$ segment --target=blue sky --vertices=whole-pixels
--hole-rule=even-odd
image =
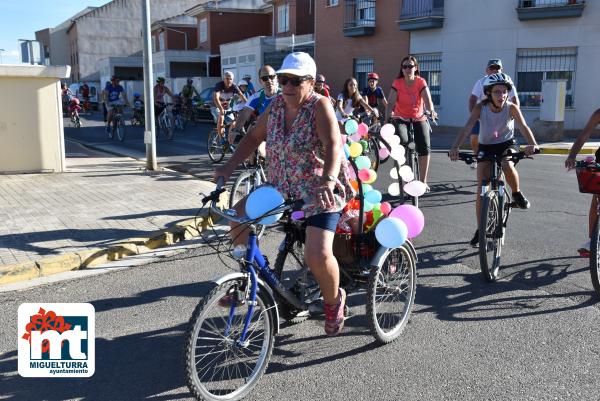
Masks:
[[[56,26],[88,6],[100,6],[106,4],[110,0],[85,0],[81,1],[75,0],[0,0],[0,48],[5,50],[1,52],[3,64],[20,63],[18,48],[18,39],[35,39],[35,32],[42,29]]]

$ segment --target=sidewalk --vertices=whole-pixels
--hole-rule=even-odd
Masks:
[[[60,174],[32,174],[0,175],[0,246],[0,284],[86,267],[167,245],[198,234],[194,229],[193,219],[201,205],[199,193],[207,193],[213,188],[212,184],[182,173],[172,171],[146,172],[142,162],[129,158],[115,157],[93,151],[69,142],[67,148],[69,172]],[[199,219],[202,226],[206,226],[208,219]]]

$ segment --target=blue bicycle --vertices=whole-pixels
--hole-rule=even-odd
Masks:
[[[215,205],[224,190],[221,178],[214,192],[203,199],[203,203],[211,202],[211,211],[225,219],[248,225],[250,233],[246,247],[235,247],[233,254],[240,264],[241,271],[226,275],[215,281],[214,288],[200,301],[190,320],[186,350],[187,386],[198,400],[238,400],[249,394],[265,372],[273,350],[275,336],[279,331],[279,317],[295,323],[308,319],[320,300],[320,290],[304,261],[305,225],[303,219],[297,219],[294,212],[302,209],[303,201],[289,200],[254,221],[239,215],[233,210],[221,210]],[[388,343],[399,337],[408,321],[413,307],[416,288],[416,259],[413,245],[408,240],[402,247],[391,249],[379,246],[373,236],[368,233],[356,236],[348,250],[356,256],[350,259],[337,257],[340,264],[340,284],[348,291],[366,289],[366,309],[371,333],[381,343]],[[285,237],[279,247],[279,252],[273,269],[257,246],[256,222],[268,215],[282,214]]]

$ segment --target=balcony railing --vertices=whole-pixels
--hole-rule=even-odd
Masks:
[[[343,27],[344,36],[358,36],[373,35],[375,31],[375,0],[346,0],[345,3],[344,28]]]
[[[585,4],[585,0],[518,0],[517,11],[519,20],[529,20],[555,18],[568,18],[579,17],[582,15]]]
[[[410,31],[414,30],[440,28],[443,26],[444,14],[444,0],[404,0],[402,3],[401,15],[397,22],[400,30]]]

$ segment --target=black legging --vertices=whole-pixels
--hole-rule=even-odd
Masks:
[[[417,153],[421,156],[425,156],[430,154],[430,129],[428,120],[413,122],[414,132],[414,137]],[[408,143],[408,127],[409,123],[394,118],[394,124],[396,127],[396,131],[399,135],[401,139],[401,143],[404,144]]]

